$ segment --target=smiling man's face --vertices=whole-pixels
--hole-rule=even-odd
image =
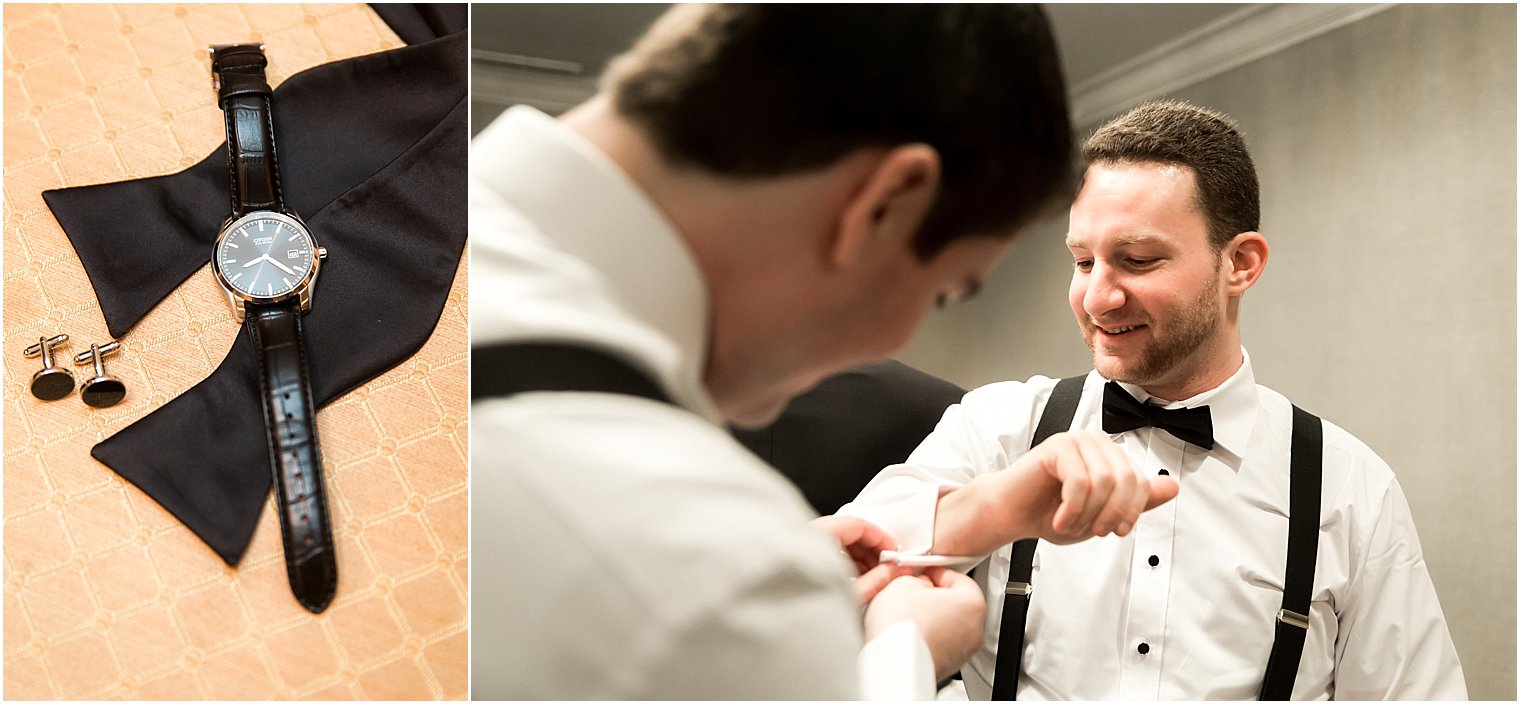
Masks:
[[[1209,243],[1207,221],[1195,204],[1196,183],[1192,169],[1168,164],[1098,162],[1089,168],[1082,188],[1072,207],[1067,244],[1075,264],[1068,298],[1098,371],[1106,378],[1152,388],[1181,384],[1219,355],[1233,353],[1233,344],[1221,332],[1227,296],[1220,284],[1221,258]]]

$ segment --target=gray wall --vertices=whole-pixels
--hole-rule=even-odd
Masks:
[[[1242,329],[1259,381],[1348,429],[1380,453],[1394,469],[1409,499],[1473,699],[1515,700],[1516,693],[1516,414],[1516,13],[1514,5],[1405,5],[1392,8],[1170,94],[1227,112],[1241,123],[1263,184],[1263,224],[1272,250],[1266,274],[1244,300]],[[1001,379],[1078,374],[1091,367],[1065,300],[1071,263],[1062,243],[1066,222],[1061,218],[1022,238],[993,276],[980,299],[935,315],[901,359],[969,387]]]

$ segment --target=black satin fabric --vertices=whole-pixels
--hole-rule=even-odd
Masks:
[[[459,32],[412,46],[318,66],[290,77],[276,89],[272,103],[286,205],[302,216],[319,244],[328,249],[305,322],[314,401],[320,407],[412,356],[431,335],[445,304],[466,240],[467,33]],[[93,448],[92,455],[138,487],[180,519],[229,564],[236,564],[250,541],[272,480],[254,356],[248,338],[240,331],[228,356],[206,380]],[[44,192],[43,196],[81,259],[113,337],[121,337],[163,298],[207,264],[219,225],[231,211],[225,145],[198,164],[174,175]]]
[[[378,3],[369,5],[395,33],[407,44],[414,44],[467,29],[469,11],[467,3],[418,3],[414,4],[394,3]]]

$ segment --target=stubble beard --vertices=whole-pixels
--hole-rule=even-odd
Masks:
[[[1215,298],[1219,274],[1218,269],[1193,299],[1159,322],[1153,319],[1147,322],[1154,336],[1140,353],[1139,359],[1131,361],[1111,356],[1100,356],[1095,341],[1095,326],[1090,317],[1084,317],[1081,326],[1084,339],[1092,354],[1095,367],[1104,378],[1142,386],[1155,385],[1177,375],[1183,365],[1217,334],[1223,315]]]

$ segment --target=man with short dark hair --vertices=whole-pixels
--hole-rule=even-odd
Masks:
[[[1068,298],[1096,368],[1084,377],[995,383],[969,392],[905,462],[882,471],[842,513],[876,522],[902,541],[904,549],[992,558],[976,571],[989,601],[986,645],[962,671],[970,697],[1040,699],[1466,699],[1465,683],[1402,491],[1388,466],[1370,449],[1340,428],[1302,412],[1277,393],[1256,383],[1239,334],[1241,298],[1264,271],[1269,249],[1259,230],[1258,186],[1254,168],[1234,121],[1217,112],[1174,100],[1142,105],[1100,127],[1082,146],[1089,167],[1071,212],[1067,244],[1075,264]],[[1051,427],[1105,431],[1145,472],[1177,478],[1178,500],[1142,515],[1129,533],[1067,546],[1045,540],[1011,550],[1015,535],[985,520],[980,507],[997,498],[996,476],[1020,470],[1043,450],[1038,433]]]
[[[1038,8],[1012,6],[724,6],[676,6],[609,70],[599,95],[555,121],[527,108],[513,108],[475,139],[471,161],[472,281],[472,675],[475,698],[834,699],[879,696],[924,698],[980,644],[984,602],[971,579],[938,567],[914,575],[876,562],[892,538],[861,521],[815,517],[796,490],[726,434],[720,424],[763,425],[792,397],[843,367],[884,358],[904,344],[931,306],[971,294],[1017,232],[1064,195],[1071,141],[1063,85],[1048,24]],[[1106,438],[1075,432],[1053,440],[1046,461],[1003,475],[1008,504],[995,509],[1014,533],[1066,540],[1123,530],[1145,507],[1170,499],[1175,483],[1143,480]],[[1116,474],[1128,477],[1124,490],[1089,494]],[[1054,513],[1017,513],[1016,501],[1061,507]]]

